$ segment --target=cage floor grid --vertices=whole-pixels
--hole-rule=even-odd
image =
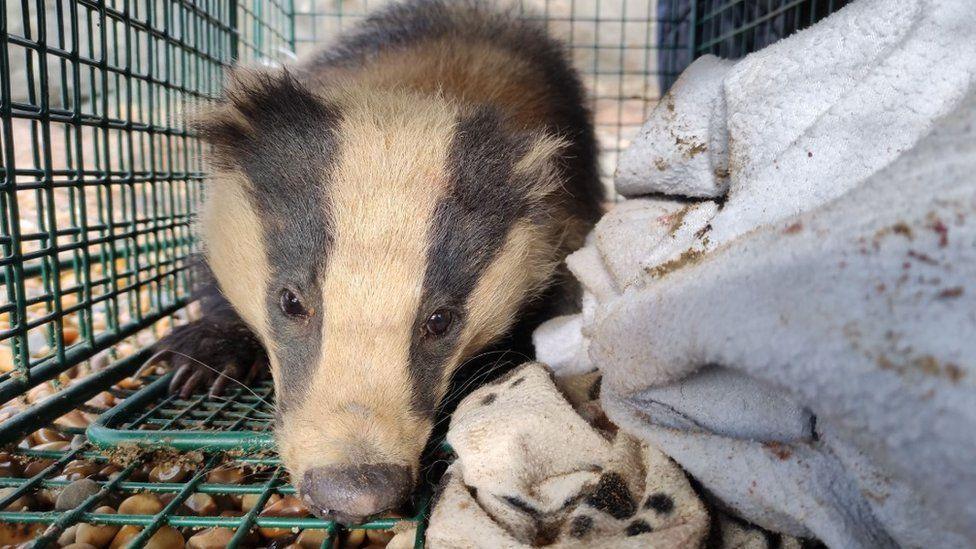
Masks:
[[[422,548],[431,487],[423,486],[402,517],[393,515],[350,527],[310,516],[301,504],[273,448],[270,380],[257,384],[250,390],[237,388],[216,399],[200,393],[184,400],[167,393],[171,372],[161,376],[142,378],[147,383],[136,391],[111,390],[122,399],[114,407],[103,410],[87,428],[54,425],[31,434],[19,446],[0,453],[0,544],[32,542],[34,547],[56,546],[65,531],[82,523],[107,528],[115,541],[122,537],[128,547],[141,547],[148,541],[179,534],[185,542],[198,535],[196,547],[280,547],[292,542],[301,547],[335,548],[383,545],[396,531],[415,529],[413,547]],[[38,446],[39,437],[54,440],[54,445]],[[65,495],[80,486],[86,488],[73,496]]]
[[[131,397],[101,416],[88,430],[87,436],[95,446],[108,447],[129,444],[145,447],[163,446],[183,451],[204,450],[270,451],[275,447],[270,429],[272,422],[272,384],[268,379],[249,388],[232,387],[219,397],[197,394],[185,400],[168,393],[168,386],[174,373],[170,372],[155,379]]]

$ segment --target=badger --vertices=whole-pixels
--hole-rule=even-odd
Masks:
[[[413,0],[375,12],[326,50],[283,69],[235,69],[221,100],[195,118],[196,130],[209,146],[212,172],[197,227],[214,290],[205,294],[202,318],[173,331],[156,346],[173,351],[172,390],[187,395],[206,384],[219,393],[229,377],[247,381],[261,368],[269,368],[275,391],[274,434],[281,458],[307,507],[321,517],[352,524],[396,507],[408,497],[418,479],[420,457],[452,378],[475,358],[500,345],[518,345],[542,319],[577,305],[578,294],[561,264],[599,218],[603,196],[598,172],[596,141],[582,86],[562,46],[535,23],[475,1]],[[224,369],[219,378],[201,364]]]

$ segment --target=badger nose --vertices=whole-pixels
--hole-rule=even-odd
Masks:
[[[412,488],[412,478],[408,467],[394,464],[360,464],[352,465],[317,467],[305,472],[301,485],[301,491],[304,502],[314,514],[322,518],[336,521],[345,524],[354,524],[363,522],[370,517],[379,513],[393,509],[406,499]]]

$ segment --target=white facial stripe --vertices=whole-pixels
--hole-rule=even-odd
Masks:
[[[427,261],[428,227],[435,208],[447,187],[445,169],[456,114],[447,103],[403,94],[368,94],[348,93],[334,99],[341,105],[342,121],[339,130],[339,157],[330,182],[328,212],[332,217],[333,241],[321,282],[323,299],[322,358],[315,372],[313,394],[328,395],[329,407],[341,408],[349,403],[363,404],[375,414],[385,409],[400,414],[409,414],[412,394],[409,353],[415,318],[420,304]],[[390,422],[410,419],[395,417]]]
[[[205,254],[223,292],[241,316],[266,344],[270,343],[265,308],[265,290],[270,271],[264,246],[261,221],[251,205],[246,190],[250,183],[244,175],[238,172],[217,172],[208,188],[207,198],[200,213],[197,231],[205,245]]]
[[[547,246],[544,242],[555,240],[550,228],[534,225],[526,221],[518,221],[510,230],[503,246],[481,277],[468,299],[467,307],[469,316],[462,339],[464,344],[460,350],[467,355],[491,343],[487,338],[507,331],[526,299],[541,289],[552,276],[558,265],[558,259],[553,257],[552,250],[556,248],[556,243]]]

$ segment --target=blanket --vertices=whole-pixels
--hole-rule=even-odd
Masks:
[[[976,368],[976,178],[976,4],[966,0],[858,0],[813,27],[734,63],[707,57],[695,62],[658,106],[618,166],[617,189],[628,198],[602,219],[582,249],[569,257],[566,264],[585,288],[582,314],[545,323],[534,335],[538,357],[560,373],[599,370],[604,378],[601,402],[609,418],[626,432],[664,451],[725,506],[762,527],[796,536],[813,536],[835,547],[935,546],[972,547],[976,540]]]
[[[462,402],[452,417],[447,440],[458,456],[445,473],[434,502],[426,542],[432,548],[469,548],[588,547],[623,548],[719,546],[750,548],[800,547],[800,540],[770,533],[714,510],[697,492],[680,467],[654,447],[616,429],[606,419],[597,402],[600,380],[594,375],[554,379],[549,369],[538,363],[527,363],[490,385],[478,389]]]

